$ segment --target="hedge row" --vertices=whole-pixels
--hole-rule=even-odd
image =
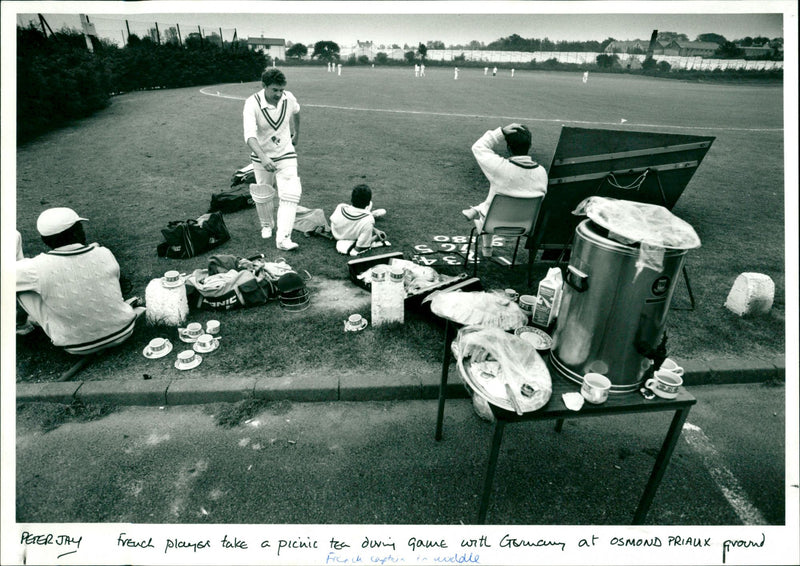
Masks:
[[[76,32],[59,32],[47,38],[35,28],[17,28],[17,142],[23,143],[77,119],[84,118],[108,106],[111,95],[145,89],[185,87],[208,84],[257,80],[267,63],[264,55],[237,43],[223,48],[213,44],[183,47],[172,44],[158,45],[148,40],[135,41],[123,48],[105,43],[94,43],[93,52],[88,50],[83,35]]]

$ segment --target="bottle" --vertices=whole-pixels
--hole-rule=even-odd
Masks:
[[[405,270],[401,267],[395,266],[390,269],[388,275],[388,279],[386,283],[386,307],[384,317],[387,322],[395,322],[404,323],[405,289],[404,283],[405,277]]]
[[[378,326],[384,322],[384,317],[386,290],[388,271],[388,266],[383,264],[374,266],[371,273],[371,322],[373,326]]]

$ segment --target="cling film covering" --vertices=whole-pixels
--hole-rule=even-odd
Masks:
[[[515,403],[524,412],[534,411],[544,406],[549,400],[552,393],[552,384],[550,374],[546,364],[531,343],[498,328],[478,326],[467,326],[460,329],[452,345],[452,349],[462,378],[469,387],[492,404],[507,410],[515,410]],[[515,395],[515,400],[510,399],[509,394]],[[506,384],[510,385],[510,394],[506,387]]]
[[[627,245],[639,244],[639,257],[636,264],[638,273],[645,268],[657,271],[662,271],[664,253],[666,249],[688,250],[700,247],[700,239],[692,226],[675,215],[663,206],[605,197],[592,196],[580,202],[572,214],[583,216],[588,216],[593,222],[609,231],[609,238]]]

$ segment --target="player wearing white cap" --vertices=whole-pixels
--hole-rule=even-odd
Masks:
[[[73,354],[89,354],[123,342],[133,333],[135,321],[145,310],[141,307],[135,308],[123,299],[119,280],[120,268],[111,251],[95,243],[87,245],[82,222],[86,220],[69,208],[51,208],[42,212],[37,221],[37,230],[50,250],[31,258],[22,258],[16,262],[16,288],[18,304],[27,312],[30,322],[41,327],[54,344]]]
[[[275,237],[278,250],[292,250],[299,246],[290,239],[302,190],[297,170],[297,156],[295,148],[299,135],[299,118],[300,106],[292,93],[285,90],[286,77],[279,69],[269,68],[261,76],[263,89],[249,97],[245,102],[243,112],[244,139],[251,151],[250,157],[253,164],[256,183],[250,186],[251,192],[262,229],[262,238],[270,238],[272,234],[275,184],[277,188],[279,204]]]

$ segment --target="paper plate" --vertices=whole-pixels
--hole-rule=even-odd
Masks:
[[[537,328],[529,326],[523,326],[515,330],[515,335],[531,343],[536,350],[541,351],[545,351],[550,349],[553,341],[550,335],[543,331]]]

